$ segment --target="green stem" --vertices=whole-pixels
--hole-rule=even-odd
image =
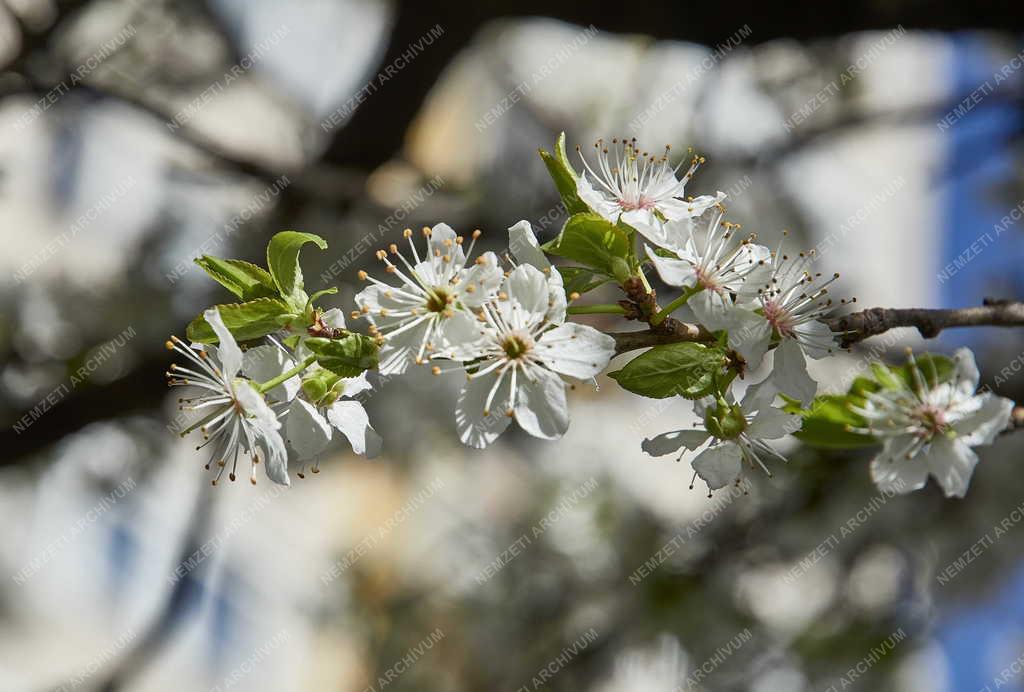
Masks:
[[[674,311],[686,303],[691,296],[696,294],[701,289],[695,288],[684,289],[684,293],[653,316],[650,321],[651,326],[660,325]]]
[[[637,275],[640,279],[647,293],[649,294],[652,292],[652,288],[646,277],[645,273],[642,266],[639,267]]]
[[[592,304],[594,305],[571,306],[567,308],[567,314],[625,314],[625,310],[622,306],[615,304]]]
[[[254,386],[259,393],[264,393],[288,380],[292,377],[300,373],[304,370],[316,360],[316,355],[310,355],[296,366],[264,383],[259,383]]]

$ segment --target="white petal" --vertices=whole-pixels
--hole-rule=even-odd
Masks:
[[[676,259],[661,257],[649,246],[645,246],[646,252],[661,279],[669,285],[683,287],[691,287],[697,284],[697,275],[693,264],[685,259]]]
[[[236,399],[250,419],[255,419],[254,423],[262,429],[271,430],[276,430],[280,428],[280,422],[264,398],[247,380],[236,378],[231,385]]]
[[[264,382],[276,377],[292,368],[295,364],[282,349],[274,345],[261,345],[244,351],[241,371],[250,379],[257,382]],[[298,391],[301,386],[301,378],[297,375],[266,392],[268,396],[277,401],[290,401]]]
[[[977,397],[981,402],[981,406],[972,414],[956,422],[953,426],[957,433],[962,436],[965,443],[972,447],[991,444],[999,434],[1008,426],[1014,405],[1012,400],[994,395],[990,392],[985,392]]]
[[[568,406],[565,394],[565,384],[557,374],[540,367],[531,368],[530,376],[534,378],[532,381],[520,373],[517,384],[515,408],[515,417],[520,426],[529,434],[544,439],[557,439],[565,433],[569,424]]]
[[[724,443],[709,448],[698,455],[692,462],[692,467],[711,490],[724,487],[735,481],[740,475],[742,468],[741,462],[742,454],[738,446],[730,443]]]
[[[367,377],[367,372],[364,372],[357,376],[350,378],[343,378],[340,380],[343,384],[342,395],[347,398],[352,398],[364,391],[372,389],[372,386]]]
[[[264,431],[259,440],[266,452],[265,464],[267,477],[274,482],[286,486],[290,486],[290,479],[288,475],[288,458],[285,444],[279,433],[274,430]]]
[[[577,180],[577,194],[592,210],[613,223],[617,221],[619,214],[621,210],[617,203],[609,199],[607,195],[597,190],[590,183],[585,172]]]
[[[834,353],[837,346],[834,333],[825,323],[814,320],[797,326],[794,330],[797,334],[799,342],[805,353],[812,358],[820,359]]]
[[[360,402],[346,400],[338,400],[328,408],[327,417],[331,424],[341,432],[349,441],[354,452],[361,455],[375,456],[380,448],[380,438],[370,425],[367,413]]]
[[[510,425],[511,419],[506,415],[509,393],[508,383],[509,377],[505,377],[494,398],[490,411],[485,416],[484,407],[485,403],[496,376],[492,375],[469,379],[459,394],[455,411],[456,427],[461,441],[470,447],[481,449],[493,442]]]
[[[728,328],[732,320],[732,311],[736,309],[728,295],[709,289],[704,289],[690,297],[687,302],[702,325],[712,332]]]
[[[747,429],[747,434],[753,439],[777,439],[801,429],[802,423],[801,416],[786,413],[780,409],[769,406],[760,410],[750,423]]]
[[[426,336],[427,330],[433,325],[433,320],[424,320],[423,322],[412,328],[392,336],[387,336],[384,344],[379,353],[379,372],[383,375],[395,375],[404,373],[414,363]]]
[[[241,369],[242,363],[242,353],[234,338],[223,322],[218,309],[214,307],[204,311],[204,318],[212,328],[219,340],[216,353],[220,362],[226,383],[236,377]]]
[[[459,301],[465,306],[471,308],[477,308],[495,296],[504,276],[496,255],[492,252],[487,252],[482,254],[472,266],[462,272],[460,279],[455,289],[459,297]]]
[[[532,229],[530,222],[526,220],[522,220],[508,229],[509,233],[509,247],[512,255],[518,263],[531,265],[542,270],[550,268],[551,264],[544,253],[540,248],[538,240]]]
[[[964,347],[957,350],[954,354],[955,368],[958,388],[965,393],[972,394],[976,391],[980,378],[980,374],[976,364],[974,354],[970,349]]]
[[[549,369],[579,379],[585,379],[595,376],[603,370],[615,353],[615,341],[612,337],[586,325],[570,322],[561,325],[543,334],[537,344],[537,355]]]
[[[333,329],[346,329],[346,323],[343,311],[338,308],[333,308],[324,312],[320,320],[327,326]]]
[[[665,433],[643,440],[641,447],[643,451],[652,456],[660,456],[672,453],[683,447],[689,450],[694,451],[707,442],[711,435],[705,431],[697,430],[679,430]]]
[[[552,267],[547,270],[546,274],[548,283],[549,297],[549,306],[545,316],[548,321],[554,324],[560,324],[564,322],[566,317],[567,301],[564,288],[564,281],[562,275],[556,268]]]
[[[700,216],[708,209],[724,200],[727,195],[723,192],[719,191],[715,196],[707,195],[698,196],[692,200],[673,199],[659,202],[658,209],[670,220],[674,220]]]
[[[423,302],[417,302],[410,298],[401,297],[395,292],[399,289],[386,288],[378,285],[371,285],[356,294],[353,301],[361,308],[366,308],[365,315],[371,323],[383,329],[389,328],[404,317],[386,316],[387,313],[406,312],[413,307],[421,307]],[[383,310],[386,315],[381,315]]]
[[[912,435],[886,439],[882,452],[871,461],[871,477],[881,492],[904,494],[923,488],[927,481],[928,467],[921,455],[909,460],[904,455],[915,439]]]
[[[543,319],[549,309],[550,293],[547,274],[530,265],[519,265],[504,279],[503,288],[509,299],[498,302],[499,310],[514,329]]]
[[[332,431],[328,422],[315,406],[297,397],[291,403],[286,421],[286,435],[288,442],[297,453],[299,459],[307,459],[318,455],[326,448],[332,437]]]
[[[947,497],[965,497],[973,471],[978,461],[978,457],[963,440],[937,437],[926,451],[913,460],[927,464],[931,473],[936,479]]]
[[[457,243],[457,235],[451,227],[444,223],[439,223],[432,228],[428,244],[429,259],[423,264],[430,264],[432,280],[428,282],[438,286],[447,285],[452,278],[465,266],[466,262],[465,254],[461,244]]]
[[[730,322],[728,327],[729,345],[743,356],[748,368],[752,369],[757,367],[762,360],[771,342],[772,332],[771,324],[761,315],[753,311],[740,308],[736,308],[729,314]]]
[[[798,343],[794,339],[784,338],[775,351],[772,377],[779,391],[795,399],[806,405],[813,399],[817,391],[818,384],[808,375],[805,357]]]

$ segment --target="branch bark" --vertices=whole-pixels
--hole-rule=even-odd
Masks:
[[[829,319],[826,323],[841,340],[841,346],[847,347],[870,337],[901,327],[914,327],[926,338],[934,338],[946,328],[981,326],[1024,327],[1024,302],[986,299],[983,306],[955,309],[923,309],[873,308]],[[616,353],[665,344],[693,341],[705,342],[714,340],[713,335],[699,325],[682,322],[669,318],[660,327],[628,332],[617,332],[609,334],[616,340]]]

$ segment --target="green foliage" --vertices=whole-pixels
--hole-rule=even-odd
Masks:
[[[226,326],[238,342],[255,339],[277,331],[297,316],[291,311],[291,307],[279,298],[264,297],[243,303],[216,305]],[[209,344],[215,344],[218,340],[212,328],[201,314],[187,326],[186,335],[193,342]]]
[[[654,347],[631,361],[622,369],[608,374],[626,390],[652,398],[664,398],[678,394],[688,399],[696,399],[712,393],[715,389],[716,378],[722,373],[727,360],[726,352],[723,348],[697,343],[685,342]]]
[[[194,259],[196,264],[202,268],[215,280],[243,301],[253,300],[259,298],[276,296],[278,291],[271,275],[263,268],[251,263],[242,260],[232,259],[222,259],[207,255]]]
[[[587,267],[609,276],[613,276],[617,281],[623,281],[630,276],[629,258],[632,252],[632,240],[629,233],[595,213],[582,213],[574,215],[567,220],[559,236],[541,247],[550,254],[560,256],[582,263]]]
[[[556,268],[562,276],[566,296],[576,293],[582,295],[602,285],[614,281],[613,277],[585,267],[569,266],[560,266]]]
[[[565,150],[565,136],[564,132],[559,135],[553,154],[543,150],[538,151],[557,188],[568,214],[575,214],[589,211],[589,207],[580,199],[577,193],[577,184],[578,176],[568,160]]]
[[[352,333],[340,339],[308,338],[303,342],[308,349],[317,356],[317,362],[323,367],[342,377],[354,377],[366,370],[376,368],[378,364],[378,346],[375,340],[362,334]]]
[[[298,259],[302,246],[308,243],[313,243],[322,250],[327,248],[327,242],[318,235],[294,231],[283,231],[274,235],[267,247],[267,265],[282,298],[298,312],[302,312],[307,304],[308,298],[304,290],[303,276]]]
[[[302,381],[302,390],[309,400],[315,403],[320,402],[332,389],[339,380],[341,376],[331,370],[320,368],[306,374]]]

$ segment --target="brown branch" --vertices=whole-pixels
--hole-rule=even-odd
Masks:
[[[986,299],[983,306],[955,309],[908,309],[874,308],[829,319],[826,322],[833,332],[842,337],[841,342],[844,347],[900,327],[914,327],[926,338],[934,338],[944,329],[958,327],[983,326],[1024,327],[1024,302]],[[645,330],[611,333],[616,340],[616,353],[671,343],[714,340],[713,335],[699,325],[682,322],[669,318],[662,325]]]

